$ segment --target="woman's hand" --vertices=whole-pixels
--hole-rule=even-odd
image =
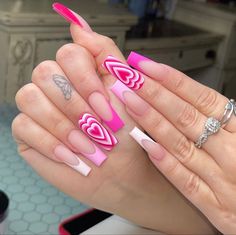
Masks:
[[[193,80],[182,73],[166,65],[156,63],[135,53],[131,53],[127,62],[142,73],[140,73],[130,68],[119,54],[117,47],[111,43],[103,43],[96,34],[89,33],[74,24],[71,29],[74,42],[88,49],[95,58],[100,72],[105,79],[108,74],[112,74],[113,78],[109,77],[112,84],[111,89],[124,104],[129,114],[156,142],[152,140],[136,127],[129,133],[147,152],[152,162],[178,190],[206,216],[217,229],[224,233],[232,234],[236,232],[236,181],[236,125],[235,110],[226,126],[210,136],[201,143],[197,149],[195,143],[206,129],[205,124],[209,116],[214,118],[210,124],[213,130],[218,125],[223,115],[228,99],[215,91]],[[116,81],[115,78],[124,82]]]
[[[68,44],[59,49],[55,61],[45,61],[35,68],[32,77],[32,83],[28,84],[19,90],[16,96],[16,103],[21,112],[12,123],[13,134],[18,144],[19,153],[41,176],[61,190],[78,200],[89,205],[120,215],[140,225],[170,233],[213,233],[214,230],[200,214],[186,202],[182,196],[165,180],[152,164],[144,152],[130,137],[128,133],[136,124],[127,114],[122,104],[101,81],[97,74],[96,63],[87,50],[77,44]],[[78,125],[78,121],[84,113],[90,113],[108,129],[104,123],[105,118],[111,119],[109,101],[116,112],[116,121],[121,118],[125,124],[123,129],[120,121],[113,127],[121,129],[115,135],[119,142],[111,151],[102,150],[102,146],[88,138],[88,135],[83,134]],[[76,170],[85,175],[89,173],[89,167],[93,168],[88,177],[83,176],[75,171]],[[113,76],[107,75],[103,81],[110,81]],[[108,122],[111,128],[113,124]],[[100,169],[95,165],[101,165]],[[94,142],[98,145],[96,149]],[[182,212],[180,216],[178,211]]]

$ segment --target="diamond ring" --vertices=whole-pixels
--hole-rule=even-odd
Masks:
[[[207,141],[209,136],[215,134],[220,130],[221,126],[221,121],[218,120],[212,117],[211,117],[207,119],[205,123],[203,132],[195,143],[195,145],[197,148],[201,148],[203,144]]]

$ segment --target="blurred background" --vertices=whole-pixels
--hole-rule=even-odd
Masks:
[[[136,51],[159,62],[168,64],[184,72],[198,81],[215,89],[230,98],[236,98],[236,0],[102,0],[61,0],[66,6],[79,13],[85,18],[94,30],[112,38],[126,56],[132,50]],[[88,207],[69,198],[38,177],[21,159],[17,154],[14,143],[11,137],[10,123],[17,112],[14,102],[14,96],[19,88],[30,81],[33,68],[44,59],[54,59],[57,49],[64,44],[70,42],[69,25],[66,21],[52,11],[51,6],[54,1],[50,0],[0,0],[0,140],[0,188],[10,197],[10,205],[8,223],[8,234],[57,234],[57,228],[60,221],[65,218],[82,211]]]

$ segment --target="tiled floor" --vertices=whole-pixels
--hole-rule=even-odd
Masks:
[[[88,208],[77,201],[73,200],[50,185],[38,176],[18,155],[16,150],[16,146],[11,136],[11,132],[10,128],[12,119],[17,112],[14,107],[6,106],[1,105],[0,108],[0,189],[7,193],[10,199],[10,208],[8,222],[8,229],[7,234],[17,234],[21,235],[32,234],[58,234],[57,230],[60,221],[70,216],[78,213]]]

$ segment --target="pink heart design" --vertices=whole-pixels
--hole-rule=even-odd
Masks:
[[[79,125],[82,131],[86,134],[92,139],[102,146],[103,148],[107,150],[111,150],[114,146],[118,142],[116,138],[91,115],[87,113],[85,113],[81,118],[79,121]]]
[[[139,73],[135,70],[124,64],[115,58],[111,56],[107,56],[109,57],[104,61],[104,66],[111,74],[115,76],[122,82],[129,87],[135,90],[140,89],[144,82],[144,78],[142,77],[140,73]]]
[[[99,139],[103,139],[104,141],[105,137],[103,131],[100,126],[96,123],[92,123],[90,127],[88,127],[87,132],[93,137]]]

